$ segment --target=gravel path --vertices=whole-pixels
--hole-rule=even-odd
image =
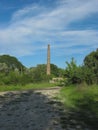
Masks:
[[[79,112],[69,111],[63,107],[62,103],[56,100],[55,96],[59,93],[60,87],[56,87],[54,88],[38,90],[23,91],[7,92],[0,92],[0,130],[97,130],[98,127],[96,126],[93,127],[93,129],[89,126],[86,125],[83,120],[82,117]]]
[[[0,93],[0,130],[63,130],[63,129],[60,124],[60,119],[57,108],[57,104],[59,104],[59,102],[54,101],[53,98],[55,94],[59,92],[59,88],[57,87],[53,89],[39,90],[32,91],[14,92],[4,92]]]

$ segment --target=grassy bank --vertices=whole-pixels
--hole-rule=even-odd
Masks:
[[[57,97],[63,102],[65,109],[65,110],[62,115],[64,116],[61,116],[61,121],[62,125],[65,129],[67,128],[66,124],[70,124],[76,126],[77,126],[77,124],[82,127],[78,130],[82,129],[81,130],[85,128],[89,129],[90,130],[98,130],[98,85],[88,86],[84,84],[84,85],[73,86],[63,87],[60,92],[60,93]]]
[[[96,85],[92,85],[94,86],[73,86],[65,87],[61,89],[59,97],[66,106],[70,108],[77,108],[81,106],[81,109],[83,106],[86,110],[86,108],[88,109],[92,109],[94,112],[95,110],[98,115],[97,111],[98,113],[98,108],[96,108],[98,105],[98,86]]]
[[[22,85],[24,86],[20,85],[15,85],[17,86],[12,85],[6,86],[7,85],[2,86],[4,85],[0,86],[0,92],[5,91],[18,91],[25,90],[36,89],[40,89],[52,87],[57,86],[55,84],[45,83],[33,83],[35,84]]]

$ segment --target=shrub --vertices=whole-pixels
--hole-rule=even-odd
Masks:
[[[84,80],[84,75],[83,68],[81,66],[77,66],[75,61],[72,57],[72,59],[70,63],[66,62],[67,66],[65,72],[65,78],[68,80],[65,81],[66,85],[74,84],[78,84],[82,83],[85,79]]]

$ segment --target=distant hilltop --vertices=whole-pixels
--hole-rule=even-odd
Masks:
[[[6,67],[7,69],[7,67],[11,70],[19,69],[17,70],[21,71],[20,70],[25,68],[25,66],[15,57],[8,55],[0,55],[0,69],[3,69],[1,68]]]

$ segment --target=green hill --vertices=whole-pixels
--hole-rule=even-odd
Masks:
[[[25,67],[20,61],[19,62],[17,58],[9,55],[1,55],[0,58],[0,69],[2,65],[3,67],[5,65],[11,70],[18,69],[20,72],[20,70],[25,68]]]

